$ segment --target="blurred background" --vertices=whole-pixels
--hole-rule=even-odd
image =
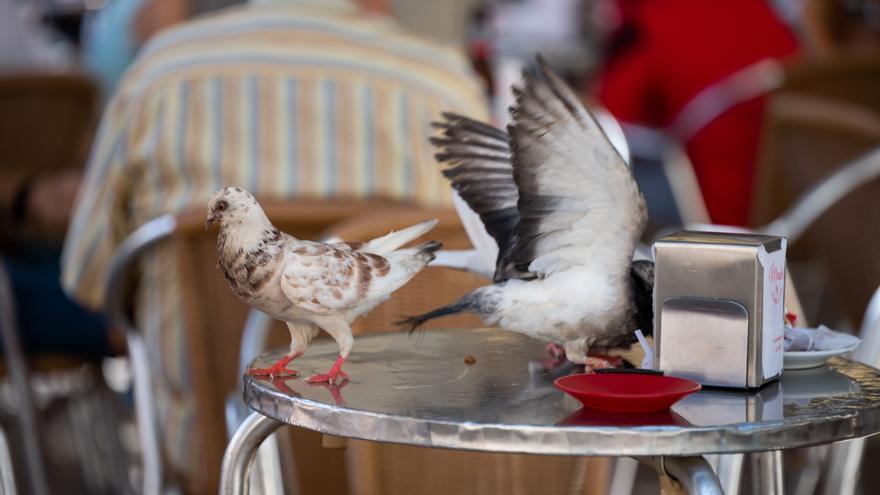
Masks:
[[[215,269],[214,236],[201,230],[208,193],[225,184],[254,191],[278,226],[298,236],[364,239],[433,214],[442,220],[438,233],[452,250],[470,247],[427,141],[431,121],[448,109],[504,127],[512,100],[509,88],[541,52],[611,128],[623,130],[636,179],[647,199],[651,219],[643,242],[685,226],[725,225],[789,236],[788,264],[807,322],[859,333],[869,301],[880,284],[880,183],[876,152],[880,142],[880,2],[871,0],[353,0],[254,0],[0,0],[0,301],[4,374],[0,389],[0,447],[19,493],[139,493],[148,488],[170,493],[216,493],[220,458],[230,428],[235,427],[239,355],[247,314]],[[354,442],[345,452],[322,449],[320,436],[291,427],[278,441],[280,452],[297,467],[284,481],[288,493],[603,493],[610,487],[611,461],[428,451]],[[472,275],[431,268],[358,325],[357,332],[389,331],[396,316],[419,313],[484,282]],[[124,240],[142,224],[165,213],[179,220],[171,240],[117,266],[112,264]],[[800,493],[839,493],[812,453],[793,453],[788,487]],[[879,474],[861,469],[854,490],[869,493]],[[640,472],[634,491],[654,494],[658,489],[650,474]],[[868,442],[864,464],[880,459],[878,447]],[[446,327],[480,324],[464,318],[441,322]],[[106,289],[113,272],[128,283]],[[287,333],[278,329],[269,342],[282,345]],[[140,393],[133,392],[137,376],[145,377]]]

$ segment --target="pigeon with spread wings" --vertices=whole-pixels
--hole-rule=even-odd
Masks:
[[[411,330],[431,319],[460,312],[476,312],[485,322],[555,343],[561,343],[569,360],[598,367],[605,362],[588,356],[588,351],[627,345],[635,341],[634,329],[651,330],[652,310],[653,264],[649,261],[631,261],[635,247],[647,223],[646,203],[626,163],[612,146],[586,106],[550,67],[539,57],[539,75],[526,71],[522,87],[513,89],[517,101],[511,110],[512,122],[507,132],[455,114],[444,114],[444,121],[436,124],[444,134],[431,140],[438,149],[437,159],[447,165],[443,172],[454,188],[479,217],[499,246],[493,285],[479,288],[452,304],[400,322]]]
[[[390,294],[405,284],[429,263],[440,246],[436,241],[409,248],[402,247],[431,230],[438,221],[430,220],[367,242],[345,242],[323,243],[296,239],[273,226],[253,196],[245,190],[235,187],[226,187],[215,192],[209,199],[206,228],[215,222],[220,224],[217,244],[219,265],[234,293],[246,303],[287,324],[291,337],[290,351],[270,368],[247,370],[252,375],[295,375],[297,371],[286,369],[287,364],[305,351],[313,337],[322,329],[332,336],[340,348],[340,355],[328,373],[312,376],[308,381],[332,383],[347,376],[340,368],[354,345],[350,323],[388,298]]]

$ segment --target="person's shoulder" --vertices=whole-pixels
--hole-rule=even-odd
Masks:
[[[160,31],[146,42],[140,53],[140,59],[147,61],[170,49],[179,49],[217,36],[232,29],[245,18],[248,9],[248,5],[238,5],[197,16],[184,22]]]
[[[181,71],[192,67],[192,62],[199,60],[204,47],[211,45],[205,41],[216,39],[231,31],[240,22],[245,6],[231,7],[196,17],[180,24],[164,29],[149,39],[141,49],[137,57],[125,74],[119,88],[119,92],[132,96],[141,94],[145,89],[155,87],[164,81],[177,78]]]
[[[468,73],[470,65],[462,49],[455,44],[426,36],[415,32],[391,17],[377,17],[369,21],[377,38],[383,41],[382,48],[408,59],[427,65],[444,68],[457,73]]]

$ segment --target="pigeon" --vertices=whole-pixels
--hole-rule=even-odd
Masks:
[[[477,213],[485,228],[499,246],[492,284],[475,290],[450,305],[399,322],[411,332],[430,319],[461,312],[473,312],[487,324],[552,342],[547,350],[563,352],[567,360],[592,367],[610,366],[597,352],[629,345],[636,341],[635,329],[649,333],[653,325],[653,261],[632,259],[647,222],[647,206],[628,166],[611,144],[587,107],[539,55],[538,72],[524,71],[522,87],[513,87],[515,99],[508,132],[457,114],[443,113],[443,120],[434,124],[443,134],[432,139],[438,161],[446,165],[443,172],[459,196]]]
[[[374,308],[421,271],[434,257],[441,243],[431,241],[412,248],[401,247],[431,230],[438,220],[430,220],[367,242],[341,242],[323,243],[297,239],[274,227],[252,194],[238,187],[225,187],[213,193],[208,202],[206,230],[213,224],[220,224],[217,242],[218,264],[234,293],[247,304],[287,324],[291,337],[290,351],[270,368],[250,368],[246,372],[251,375],[272,377],[298,374],[286,367],[288,363],[303,354],[320,329],[331,335],[339,346],[340,355],[327,374],[314,375],[307,380],[313,383],[334,383],[349,376],[341,369],[353,346],[351,322]]]

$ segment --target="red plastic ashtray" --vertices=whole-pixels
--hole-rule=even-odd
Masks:
[[[562,377],[555,381],[556,387],[579,400],[586,408],[599,411],[619,413],[650,413],[668,410],[678,400],[701,389],[701,385],[694,381],[682,378],[652,374],[618,373],[606,373],[602,374],[581,374]]]

